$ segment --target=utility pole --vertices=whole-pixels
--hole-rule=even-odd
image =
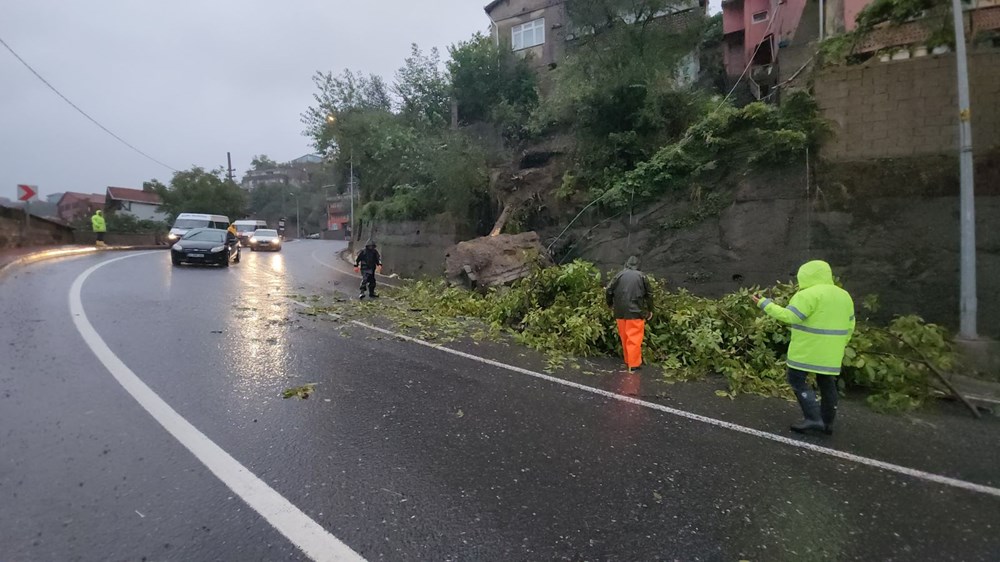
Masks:
[[[233,170],[231,160],[231,153],[227,151],[227,177],[230,183],[235,183],[234,180]]]
[[[961,0],[952,0],[956,49],[957,84],[959,112],[960,204],[960,338],[967,340],[977,339],[977,312],[975,210],[973,168],[973,143],[971,125],[971,115],[964,19]]]
[[[823,41],[825,38],[825,0],[819,0],[819,33],[818,35],[819,41]]]

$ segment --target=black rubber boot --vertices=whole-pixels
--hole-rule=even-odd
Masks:
[[[812,431],[826,432],[826,426],[821,419],[819,405],[814,402],[808,405],[803,404],[803,410],[805,419],[790,426],[791,430],[798,433],[805,433]]]
[[[817,431],[827,433],[827,427],[819,420],[813,420],[805,419],[790,426],[791,430],[798,433],[806,433],[810,431]],[[832,434],[832,430],[827,434]]]

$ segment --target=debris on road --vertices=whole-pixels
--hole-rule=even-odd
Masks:
[[[464,286],[471,289],[481,289],[508,284],[528,275],[540,265],[545,266],[553,264],[535,231],[512,235],[502,235],[482,237],[460,243],[449,249],[446,255],[446,278],[450,284]]]
[[[309,383],[299,387],[291,387],[283,391],[282,395],[283,399],[287,399],[295,397],[302,399],[308,399],[313,392],[315,387],[318,383]]]

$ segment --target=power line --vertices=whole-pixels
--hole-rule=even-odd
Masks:
[[[20,56],[0,37],[0,43],[20,62],[42,82],[50,89],[78,112],[108,134],[129,148],[148,159],[174,172],[180,171],[149,155],[131,144],[110,130],[88,114],[70,100],[60,92],[33,68]]]

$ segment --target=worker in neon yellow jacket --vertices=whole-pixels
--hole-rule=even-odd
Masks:
[[[832,434],[838,399],[837,377],[840,373],[845,349],[855,329],[855,314],[853,300],[848,292],[835,285],[830,265],[824,261],[814,259],[801,266],[797,275],[799,290],[790,300],[787,307],[782,307],[768,298],[753,295],[754,302],[767,314],[789,325],[792,332],[787,358],[788,371],[787,380],[795,393],[805,419],[790,426],[793,431],[801,433],[816,431]],[[822,405],[818,405],[815,393],[806,380],[809,373],[814,374],[821,393]]]
[[[97,247],[102,247],[106,246],[104,239],[107,230],[106,223],[102,210],[98,209],[91,218],[92,230],[95,234]]]

